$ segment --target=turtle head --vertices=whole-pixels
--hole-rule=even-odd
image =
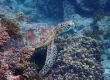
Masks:
[[[66,32],[74,28],[74,23],[71,21],[64,21],[66,22],[59,23],[57,26],[59,27],[60,31],[59,33]]]

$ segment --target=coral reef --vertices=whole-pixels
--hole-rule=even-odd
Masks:
[[[110,26],[108,26],[106,33],[104,37],[105,39],[109,39],[110,37]]]
[[[75,9],[75,5],[70,5],[73,3],[71,2],[72,3],[68,2],[71,0],[67,1],[69,0],[64,0],[63,3],[64,15],[63,15],[65,22],[67,20],[71,20],[75,23],[75,27],[74,32],[78,33],[79,35],[79,33],[82,34],[84,30],[87,30],[91,28],[91,24],[93,21],[94,20],[90,17],[86,17],[81,15],[76,12],[77,9]]]
[[[83,35],[84,34],[86,36],[93,38],[98,41],[101,41],[101,35],[104,35],[104,31],[100,29],[92,29],[94,30],[90,30],[84,31]]]
[[[61,37],[62,36],[57,37],[55,41],[57,42],[58,51],[58,56],[56,61],[52,69],[51,68],[51,72],[48,75],[49,79],[47,78],[43,79],[46,80],[99,80],[97,79],[101,80],[104,80],[104,75],[103,77],[104,70],[102,64],[101,66],[101,61],[100,56],[101,58],[100,48],[98,44],[96,43],[94,39],[80,35],[81,36],[77,35],[79,36],[74,36],[66,35],[68,36]],[[66,39],[64,38],[66,37]]]
[[[7,77],[6,80],[23,80],[23,79],[21,75],[16,75],[18,76],[13,75],[11,71],[7,71],[6,73]]]
[[[0,70],[0,80],[6,80],[6,77],[5,70],[1,69]]]
[[[35,49],[30,46],[25,46],[27,47],[22,48],[20,51],[15,54],[16,53],[12,54],[14,53],[11,54],[11,52],[8,56],[7,54],[7,59],[6,57],[5,61],[8,65],[8,69],[12,71],[14,75],[21,75],[26,78],[29,79],[33,77],[31,76],[35,77],[37,75],[37,71],[38,67],[35,63],[31,62],[30,61],[31,56],[33,52]],[[12,59],[10,59],[11,56]]]
[[[7,6],[3,7],[0,7],[0,18],[4,17],[11,20],[15,20],[16,18],[16,16],[14,12]]]
[[[3,45],[3,43],[7,42],[10,38],[8,33],[5,31],[7,30],[6,27],[0,25],[0,45]]]
[[[72,5],[73,6],[74,5],[75,6],[75,10],[76,10],[78,14],[82,15],[86,15],[84,14],[86,13],[90,15],[95,11],[99,9],[104,9],[106,13],[108,11],[109,12],[108,8],[106,7],[109,7],[110,1],[108,0],[106,0],[102,1],[104,0],[99,0],[95,1],[95,0],[90,1],[86,0],[77,0],[71,1],[73,0],[68,0],[68,3],[69,1]],[[65,1],[66,1],[67,0],[65,0]],[[105,5],[106,5],[106,6],[105,7]]]
[[[85,30],[89,30],[88,31],[84,33],[91,38],[86,37],[77,35],[77,36],[64,35],[64,37],[58,36],[55,41],[57,43],[58,51],[58,57],[53,67],[49,72],[50,73],[44,76],[44,80],[64,80],[68,79],[73,80],[73,79],[77,80],[85,80],[87,79],[92,80],[96,80],[101,79],[99,80],[104,80],[103,74],[104,72],[102,65],[104,65],[105,71],[105,76],[107,73],[108,80],[109,80],[109,74],[110,68],[109,70],[109,65],[105,64],[109,61],[110,57],[109,56],[110,50],[109,52],[110,46],[110,39],[109,34],[110,34],[108,26],[110,26],[110,20],[104,13],[103,15],[103,10],[101,11],[97,11],[100,7],[102,10],[102,6],[97,4],[91,3],[93,1],[88,2],[87,0],[73,0],[75,1],[70,0],[66,0],[62,1],[62,0],[58,4],[56,0],[50,1],[51,0],[43,1],[37,0],[38,2],[39,3],[34,3],[35,0],[32,0],[33,2],[30,3],[31,0],[25,0],[21,1],[18,3],[14,0],[15,1],[11,0],[9,1],[12,2],[13,7],[12,8],[16,11],[17,8],[17,13],[12,12],[12,10],[6,6],[3,8],[0,7],[0,18],[2,18],[2,26],[7,26],[7,28],[1,27],[0,28],[0,32],[3,35],[0,35],[0,45],[3,45],[5,39],[5,43],[9,38],[16,39],[21,38],[23,34],[19,33],[21,27],[22,31],[21,32],[25,31],[25,26],[27,30],[28,28],[33,26],[35,24],[31,21],[30,23],[24,15],[25,13],[32,18],[33,20],[35,15],[36,17],[35,21],[39,22],[43,22],[55,24],[60,21],[64,19],[65,20],[70,20],[74,21],[76,26],[74,30],[76,33],[80,33],[82,34]],[[18,78],[22,80],[22,78],[29,80],[33,79],[38,80],[42,80],[41,79],[38,75],[38,67],[36,63],[37,62],[43,65],[42,61],[36,61],[37,59],[35,58],[35,63],[30,61],[30,57],[32,56],[33,49],[30,47],[25,47],[21,49],[22,50],[16,49],[19,51],[13,50],[14,51],[10,50],[13,48],[9,47],[9,50],[3,49],[5,50],[3,53],[1,46],[0,48],[0,59],[0,80],[5,80],[7,76],[7,78],[16,79]],[[101,45],[102,50],[101,50],[103,54],[106,53],[105,56],[106,54],[107,59],[103,61],[101,66],[101,60],[100,58],[102,54],[100,53],[100,49],[98,43],[100,38],[102,38]],[[100,5],[101,4],[104,5],[107,3],[109,7],[110,1],[106,0],[104,1],[100,0]],[[54,2],[58,5],[60,5],[60,9],[59,6],[53,6]],[[93,14],[94,9],[95,11],[94,15],[91,19],[91,14],[93,15]],[[109,10],[105,5],[103,9]],[[7,40],[5,37],[1,37],[7,34]],[[44,55],[40,55],[40,58],[44,58]],[[97,8],[92,7],[91,4],[95,5],[96,7]],[[35,54],[34,57],[40,53],[38,51],[38,54]],[[92,25],[91,24],[91,23],[96,24],[98,25]],[[42,52],[46,53],[46,49]],[[52,11],[51,12],[52,8],[56,9]],[[48,3],[52,5],[47,6]],[[91,29],[91,25],[93,29],[93,32]],[[5,31],[1,32],[3,28]],[[97,43],[95,39],[91,39],[93,38],[97,39]],[[18,41],[17,46],[20,45]],[[20,25],[20,29],[18,25],[18,23]],[[36,6],[40,6],[38,7],[36,9]],[[31,48],[32,52],[28,50],[30,50]],[[103,56],[101,58],[105,59]],[[9,72],[11,74],[6,74]],[[42,68],[40,65],[40,69]],[[14,48],[16,48],[15,45]],[[20,6],[15,6],[18,5]],[[38,13],[37,15],[35,14]],[[45,58],[44,61],[45,63]]]
[[[22,35],[23,34],[19,33],[20,28],[18,24],[15,22],[11,20],[5,19],[7,18],[2,18],[1,20],[1,24],[6,27],[6,31],[7,31],[10,37],[10,38],[15,40],[16,39],[20,39],[18,38],[22,39]]]
[[[103,74],[104,72],[104,70],[100,62],[101,62],[100,56],[101,58],[100,48],[98,44],[96,43],[94,39],[80,35],[73,35],[75,36],[69,35],[63,35],[55,38],[55,41],[58,48],[58,53],[56,61],[53,66],[51,70],[46,75],[42,76],[43,77],[38,76],[38,69],[39,69],[36,63],[30,61],[30,59],[35,49],[30,46],[23,47],[21,50],[13,52],[2,52],[0,55],[0,73],[4,75],[0,75],[3,80],[8,79],[14,80],[15,79],[19,80],[17,79],[24,80],[22,79],[30,80],[34,80],[32,79],[39,80],[62,80],[66,79],[70,80],[75,79],[88,79],[92,80],[97,79],[104,80]],[[44,48],[43,51],[45,50],[47,48]]]
[[[15,79],[19,80],[18,79],[22,80],[22,78],[27,80],[34,79],[37,75],[38,74],[37,71],[38,67],[35,63],[31,62],[30,61],[31,56],[35,49],[30,46],[25,46],[27,47],[23,47],[20,51],[19,49],[19,52],[13,52],[15,53],[9,52],[2,52],[0,55],[0,74],[1,72],[0,76],[1,76],[0,78],[4,78],[1,80],[5,80],[6,78],[9,79],[13,80]]]
[[[93,13],[93,20],[92,25],[97,25],[97,22],[100,21],[102,21],[100,20],[104,18],[104,10],[102,9],[100,9],[96,11]]]

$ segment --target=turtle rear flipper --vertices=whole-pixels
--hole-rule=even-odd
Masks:
[[[39,76],[42,76],[46,74],[50,69],[53,65],[57,55],[57,48],[55,44],[53,42],[53,40],[52,40],[47,49],[47,55],[45,63],[43,67],[39,72]]]

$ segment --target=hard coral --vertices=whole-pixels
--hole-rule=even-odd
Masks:
[[[77,35],[76,35],[69,37],[69,35],[66,36],[66,40],[65,38],[60,36],[55,38],[57,39],[54,41],[58,43],[56,44],[58,49],[58,56],[56,62],[53,66],[52,71],[50,78],[51,79],[43,79],[46,80],[99,80],[97,79],[101,80],[104,80],[104,75],[103,77],[104,70],[102,64],[101,66],[101,61],[100,59],[101,55],[99,46],[95,41],[94,39],[88,37]]]
[[[16,13],[16,20],[19,21],[26,21],[27,23],[28,20],[24,13],[25,12],[20,12],[22,11]]]
[[[83,35],[87,36],[88,37],[94,38],[96,40],[101,40],[101,35],[104,35],[104,31],[100,29],[94,29],[92,30],[88,30],[84,31]]]
[[[6,73],[7,76],[6,77],[7,80],[23,80],[22,76],[20,75],[16,75],[18,76],[14,75],[13,74],[9,69]]]
[[[6,77],[5,70],[1,69],[0,70],[0,80],[6,80]]]
[[[11,20],[5,19],[7,18],[2,18],[1,20],[2,26],[3,24],[6,28],[6,30],[11,38],[15,40],[16,39],[20,38],[21,39],[22,38],[22,34],[20,33],[19,32],[20,28],[18,24],[15,22]]]
[[[17,58],[18,56],[19,63],[24,71],[23,72],[23,76],[24,76],[29,79],[32,79],[37,76],[38,73],[37,72],[38,67],[35,63],[31,62],[30,61],[31,56],[32,54],[35,49],[36,48],[32,48],[31,46],[27,46],[23,48],[16,54],[18,54]]]
[[[27,47],[23,47],[18,53],[17,51],[15,55],[15,53],[10,53],[6,56],[5,61],[7,65],[8,63],[8,68],[12,74],[11,76],[15,78],[18,76],[18,78],[20,78],[19,75],[21,75],[24,79],[29,80],[27,79],[31,80],[37,76],[38,75],[37,71],[38,67],[34,62],[30,62],[30,59],[32,54],[35,49],[30,46],[25,46]]]
[[[10,38],[8,33],[6,31],[6,27],[1,27],[0,25],[0,45],[3,45],[3,43],[7,42]]]

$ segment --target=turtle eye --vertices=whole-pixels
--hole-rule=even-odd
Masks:
[[[61,23],[60,27],[63,28],[63,25]]]
[[[72,26],[70,24],[67,26]]]
[[[63,26],[63,24],[60,25]]]
[[[62,25],[65,27],[67,25]]]

